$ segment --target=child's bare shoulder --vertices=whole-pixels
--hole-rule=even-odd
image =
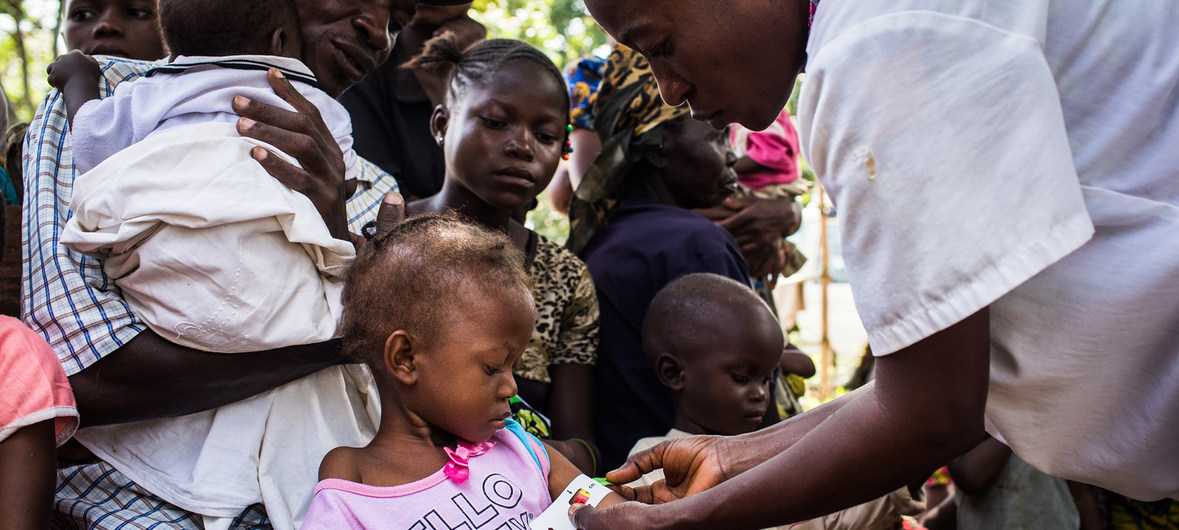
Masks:
[[[361,482],[360,465],[360,448],[352,447],[337,447],[326,454],[321,463],[319,470],[319,481],[331,478],[357,482]]]

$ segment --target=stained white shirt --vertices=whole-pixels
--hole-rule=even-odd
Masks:
[[[843,251],[857,306],[876,355],[890,354],[991,306],[991,379],[987,407],[988,430],[1005,440],[1022,459],[1049,474],[1105,487],[1138,499],[1179,498],[1179,220],[1179,25],[1179,3],[1161,0],[825,0],[820,4],[808,45],[807,77],[800,96],[799,121],[803,151],[840,210]]]

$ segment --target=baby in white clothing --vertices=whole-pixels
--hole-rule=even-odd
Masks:
[[[270,87],[265,71],[276,67],[318,109],[344,153],[347,177],[355,176],[356,166],[347,111],[315,85],[315,77],[298,58],[302,49],[296,9],[290,0],[204,2],[160,1],[161,26],[172,57],[139,81],[121,83],[110,97],[99,100],[100,71],[96,60],[75,51],[51,65],[50,82],[62,91],[71,125],[74,157],[78,172],[70,207],[74,213],[60,239],[72,249],[102,258],[106,274],[115,280],[129,305],[158,334],[176,344],[222,353],[254,351],[331,339],[339,316],[340,274],[355,252],[349,241],[333,238],[311,201],[273,178],[251,156],[267,145],[239,135],[231,102],[236,95],[291,109]]]
[[[315,86],[315,76],[300,60],[302,46],[297,12],[293,0],[160,0],[160,24],[172,57],[142,78],[125,80],[101,100],[99,63],[77,52],[61,57],[51,68],[50,82],[62,92],[71,124],[73,153],[78,172],[70,198],[72,214],[59,240],[74,250],[101,258],[105,274],[113,279],[131,310],[162,338],[179,345],[216,353],[260,352],[293,345],[322,343],[333,338],[341,311],[342,274],[356,253],[350,241],[335,238],[312,201],[273,178],[256,158],[263,153],[299,163],[273,147],[239,134],[233,100],[239,96],[294,111],[271,87],[275,70],[316,108],[344,155],[345,179],[359,173],[347,111]],[[320,459],[334,446],[363,444],[372,437],[377,419],[370,374],[360,365],[337,365],[245,400],[195,414],[83,429],[75,437],[91,451],[146,490],[183,509],[202,515],[205,529],[228,528],[245,507],[261,503],[276,530],[297,528],[309,503]]]

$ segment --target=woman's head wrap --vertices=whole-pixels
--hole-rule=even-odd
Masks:
[[[632,49],[618,45],[608,58],[594,106],[594,124],[602,145],[602,150],[586,172],[571,202],[570,211],[571,228],[567,245],[574,253],[580,253],[598,228],[605,226],[608,213],[618,202],[625,176],[629,168],[641,159],[648,148],[660,148],[662,144],[662,125],[688,114],[689,110],[685,104],[675,108],[666,104],[661,97],[654,76],[646,59]]]

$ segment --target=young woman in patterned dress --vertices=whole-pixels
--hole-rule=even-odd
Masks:
[[[526,228],[512,215],[528,205],[549,183],[567,146],[569,115],[568,97],[561,72],[538,50],[522,42],[490,39],[461,53],[453,40],[444,36],[431,41],[409,67],[450,71],[446,100],[432,115],[431,129],[445,153],[446,179],[439,194],[406,205],[408,216],[452,210],[489,228],[502,230],[523,250],[538,314],[536,327],[528,348],[514,370],[521,397],[551,420],[551,432],[536,433],[551,436],[554,445],[587,473],[598,472],[598,456],[592,440],[590,387],[598,340],[598,307],[591,276],[583,263],[569,251]]]

